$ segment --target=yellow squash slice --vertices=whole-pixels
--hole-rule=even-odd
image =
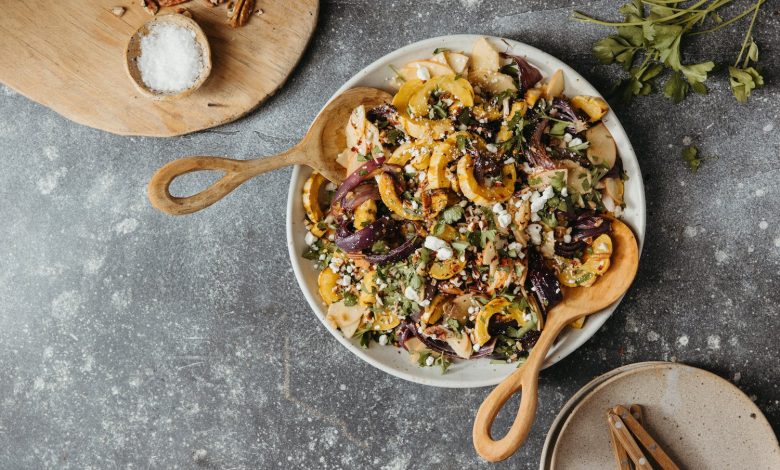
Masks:
[[[418,141],[414,142],[408,142],[403,144],[396,149],[386,163],[404,167],[411,162],[412,167],[418,170],[424,170],[428,167],[431,156],[434,143],[430,141]]]
[[[433,299],[430,304],[425,308],[423,313],[421,316],[420,321],[425,324],[434,324],[441,318],[443,310],[443,305],[448,297],[442,294],[437,294]]]
[[[503,166],[502,171],[502,185],[498,185],[488,188],[482,186],[478,183],[474,174],[474,163],[471,155],[466,154],[458,161],[457,170],[458,182],[463,195],[473,202],[479,205],[486,206],[505,201],[513,195],[516,178],[516,172],[514,164],[508,164]]]
[[[601,119],[608,111],[609,107],[605,100],[599,97],[578,95],[571,98],[571,102],[572,106],[585,112],[589,117],[591,122],[595,122]]]
[[[466,267],[466,262],[461,260],[459,256],[455,255],[451,258],[446,260],[438,260],[433,262],[429,270],[429,274],[433,279],[443,280],[450,279],[462,271]]]
[[[408,106],[415,117],[423,117],[428,116],[429,106],[429,100],[434,91],[440,91],[448,93],[452,96],[453,100],[460,103],[463,107],[471,107],[474,103],[474,94],[473,89],[469,81],[463,78],[458,78],[454,75],[439,76],[427,81],[415,91],[415,93],[409,98]]]
[[[583,263],[573,262],[564,258],[559,258],[559,262],[562,263],[562,268],[558,276],[561,283],[568,287],[589,287],[594,284],[599,276],[604,274],[609,269],[610,263],[610,258],[613,250],[611,238],[606,234],[602,234],[593,241],[590,248],[591,252],[583,254]]]
[[[396,214],[408,220],[423,220],[423,215],[406,206],[397,195],[393,179],[388,173],[380,173],[376,178],[381,198],[384,204],[392,211]]]
[[[361,305],[366,306],[373,305],[376,301],[376,270],[369,270],[364,276],[362,280],[362,284],[359,295],[358,300]]]
[[[321,208],[319,204],[319,194],[321,186],[325,182],[325,178],[320,173],[313,173],[304,183],[302,196],[303,204],[307,216],[312,223],[311,231],[316,237],[321,237],[326,232],[316,225],[323,220],[324,216]]]
[[[474,337],[475,342],[481,346],[490,341],[490,336],[488,332],[488,323],[493,316],[500,313],[516,321],[519,326],[524,326],[526,322],[524,314],[520,309],[516,307],[507,300],[503,298],[496,298],[487,303],[479,312],[475,320]]]
[[[374,330],[384,331],[389,330],[395,327],[400,324],[400,320],[397,314],[393,312],[389,311],[383,311],[380,313],[374,313],[374,320],[372,326]]]
[[[442,142],[435,145],[429,164],[427,171],[427,187],[430,189],[450,188],[450,183],[446,176],[447,170],[447,166],[455,157],[455,148],[450,142]]]
[[[376,201],[369,199],[362,203],[355,209],[354,216],[354,220],[353,224],[355,229],[358,230],[362,229],[376,220],[377,208]]]
[[[318,279],[318,286],[320,294],[325,303],[329,305],[339,301],[342,297],[340,293],[334,292],[339,278],[338,274],[333,271],[329,268],[327,268],[320,272]]]

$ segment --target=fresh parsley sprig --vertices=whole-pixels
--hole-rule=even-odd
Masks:
[[[633,0],[618,9],[624,16],[624,21],[616,22],[602,21],[575,10],[573,17],[577,20],[616,28],[617,33],[601,39],[594,44],[593,51],[599,61],[606,64],[618,63],[629,75],[613,87],[612,95],[624,102],[630,101],[633,97],[647,95],[653,91],[656,79],[666,70],[670,72],[663,86],[663,93],[675,103],[682,101],[690,91],[702,94],[709,92],[704,84],[715,65],[714,61],[683,64],[681,48],[685,39],[690,36],[712,33],[751,14],[752,19],[745,35],[741,50],[733,66],[729,67],[730,84],[734,95],[738,101],[745,102],[754,89],[763,85],[763,77],[753,65],[758,61],[758,47],[753,39],[752,33],[758,13],[766,0],[757,0],[748,8],[728,20],[723,20],[718,12],[736,0],[699,0],[692,2],[681,0]]]

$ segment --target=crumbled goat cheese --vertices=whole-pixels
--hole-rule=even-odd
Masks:
[[[436,253],[436,258],[443,261],[452,258],[453,254],[453,252],[452,248],[451,248],[447,246],[440,248]]]
[[[329,191],[334,191],[338,188],[337,187],[333,182],[328,182],[325,187],[326,190]]]
[[[504,163],[507,164],[511,164],[516,162],[515,158],[511,158],[506,159]]]
[[[540,245],[542,242],[542,235],[541,237],[542,226],[538,224],[529,224],[526,231],[531,238],[532,243],[535,245]]]
[[[417,69],[416,73],[417,77],[421,80],[428,80],[431,78],[430,71],[426,68],[428,67],[423,66],[418,63],[417,65]]]
[[[472,347],[472,348],[474,352],[478,352],[480,349],[480,345],[478,343],[474,343]]]
[[[417,302],[419,301],[419,297],[417,292],[413,287],[409,286],[407,286],[404,293],[404,296],[408,299],[412,301]]]
[[[563,236],[563,239],[564,243],[571,243],[572,239],[571,235],[567,234]]]
[[[447,242],[437,237],[429,235],[425,238],[424,247],[434,251],[437,251],[443,248],[448,246]]]
[[[305,243],[310,246],[314,244],[318,239],[314,234],[309,231],[308,231],[305,236]]]
[[[563,197],[567,197],[568,195],[568,191],[567,187],[563,187],[561,190],[561,194]]]
[[[490,152],[492,153],[496,153],[498,149],[497,148],[495,144],[490,143],[486,145],[486,149]]]
[[[501,228],[505,228],[509,226],[511,224],[512,218],[512,217],[508,212],[504,211],[504,212],[500,213],[497,218],[498,224]]]
[[[573,137],[570,133],[568,133],[568,132],[564,134],[563,141],[568,144],[569,143],[572,141]]]
[[[386,334],[382,334],[378,339],[379,344],[383,346],[388,344],[388,338]]]
[[[425,361],[426,365],[428,366],[432,366],[434,363],[434,357],[432,356],[428,356]]]
[[[578,138],[573,138],[568,144],[569,147],[574,147],[583,143],[582,139]]]
[[[505,211],[505,210],[501,203],[495,203],[497,204],[493,205],[492,210],[494,213],[498,214]]]

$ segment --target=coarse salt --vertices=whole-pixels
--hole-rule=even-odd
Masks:
[[[158,92],[169,93],[181,92],[193,86],[203,71],[204,67],[203,50],[197,42],[195,32],[185,27],[169,24],[156,24],[151,26],[148,33],[140,39],[140,55],[137,60],[137,66],[144,84],[151,89]]]

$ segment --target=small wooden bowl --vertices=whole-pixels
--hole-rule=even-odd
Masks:
[[[199,88],[207,79],[212,69],[210,45],[207,37],[199,25],[192,19],[182,14],[174,13],[157,16],[144,23],[131,37],[126,48],[126,60],[127,72],[138,89],[144,95],[161,100],[172,100],[189,95]],[[202,50],[203,64],[203,70],[193,85],[183,91],[173,92],[159,92],[148,87],[143,80],[137,62],[141,54],[141,38],[148,34],[151,27],[156,24],[170,24],[186,28],[194,32],[196,42]]]

